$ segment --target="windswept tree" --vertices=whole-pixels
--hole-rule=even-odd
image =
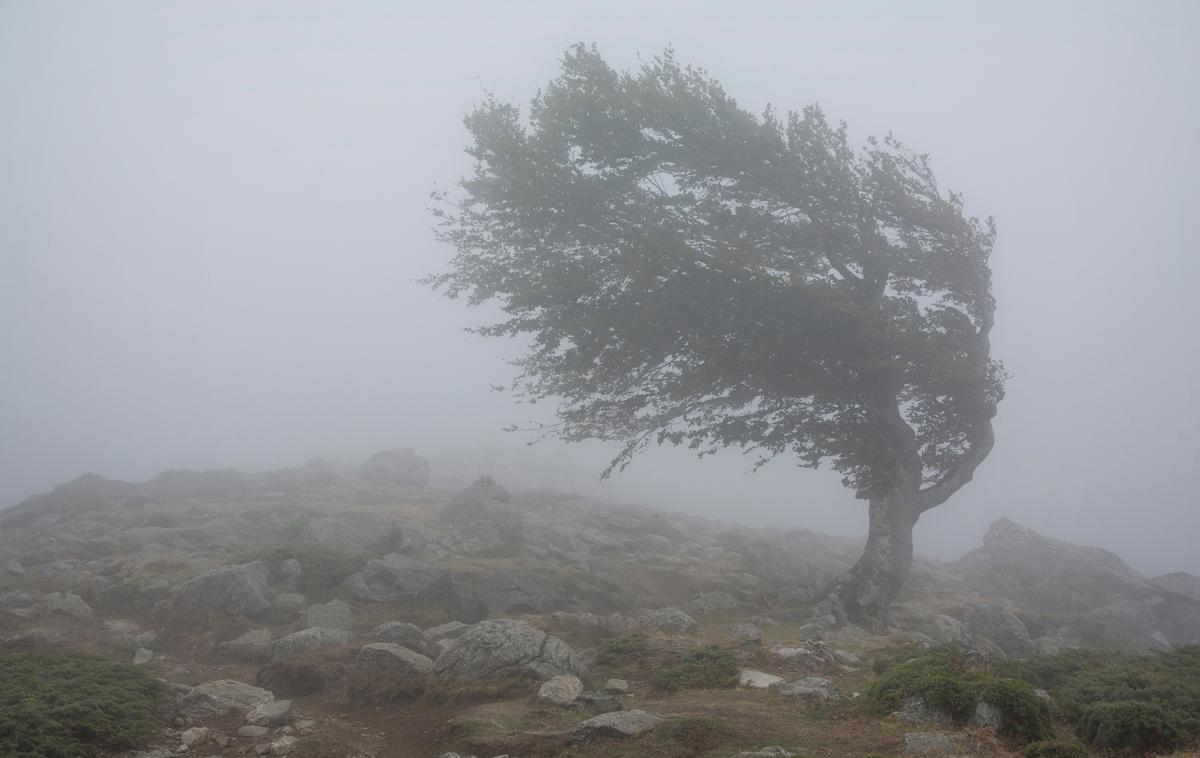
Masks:
[[[755,452],[759,463],[786,454],[808,468],[827,461],[870,510],[866,551],[847,577],[833,587],[853,619],[875,624],[883,621],[912,563],[914,523],[968,482],[993,445],[992,419],[1003,392],[1003,371],[988,349],[994,309],[988,261],[995,234],[993,223],[965,216],[959,195],[940,191],[927,159],[890,137],[854,149],[843,126],[832,126],[816,105],[782,116],[769,109],[760,117],[745,110],[702,70],[680,65],[670,51],[634,72],[614,71],[594,49],[580,45],[565,53],[558,77],[534,97],[527,119],[516,106],[490,98],[466,117],[476,169],[453,193],[435,193],[440,236],[456,250],[449,271],[428,280],[452,297],[466,296],[472,305],[495,301],[506,317],[477,331],[486,336],[525,336],[531,344],[511,389],[524,398],[558,403],[552,434],[570,441],[593,438],[624,443],[608,474],[651,443],[685,445],[704,455],[729,446]]]

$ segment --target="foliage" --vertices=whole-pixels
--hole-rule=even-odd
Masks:
[[[1043,740],[1031,743],[1027,746],[1023,754],[1024,758],[1087,758],[1089,754],[1087,749],[1078,742],[1055,739]]]
[[[1024,661],[1005,661],[997,664],[1005,673],[1051,691],[1064,717],[1078,726],[1081,736],[1092,742],[1099,728],[1107,723],[1104,740],[1124,739],[1128,741],[1111,746],[1143,749],[1147,746],[1177,744],[1180,733],[1200,736],[1200,646],[1190,646],[1171,651],[1141,654],[1114,651],[1074,650],[1051,656],[1036,656]],[[1156,729],[1162,729],[1156,737],[1152,732]]]
[[[1096,747],[1106,749],[1119,748],[1138,751],[1173,749],[1182,745],[1188,736],[1183,724],[1183,716],[1177,712],[1166,710],[1153,703],[1134,701],[1096,702],[1083,709],[1078,727],[1078,734],[1086,741]]]
[[[653,681],[655,687],[663,690],[732,688],[737,684],[739,673],[737,662],[731,652],[713,644],[683,653],[677,657],[674,663],[659,670],[655,675]]]
[[[964,723],[971,717],[978,702],[985,701],[997,706],[1003,715],[1001,732],[1016,739],[1035,740],[1052,736],[1052,724],[1049,708],[1037,695],[1028,683],[1015,679],[997,676],[983,668],[971,665],[961,648],[953,645],[934,647],[919,655],[908,657],[886,668],[868,691],[867,701],[871,709],[880,714],[897,710],[910,698],[920,696],[929,707],[943,711],[959,723]]]
[[[160,687],[148,673],[132,665],[70,651],[48,650],[0,654],[0,756],[43,756],[47,758],[73,758],[90,754],[95,748],[125,750],[143,745],[155,731]]]
[[[618,666],[632,658],[636,658],[646,652],[649,642],[648,638],[645,634],[636,632],[625,632],[617,636],[601,641],[597,649],[597,663],[606,666]]]
[[[427,280],[453,297],[466,296],[472,305],[496,300],[506,316],[476,331],[486,336],[530,336],[531,343],[512,388],[522,399],[559,401],[558,422],[546,432],[570,440],[597,438],[625,443],[610,471],[651,443],[686,445],[704,455],[729,446],[758,451],[761,460],[791,452],[807,467],[827,460],[863,498],[899,486],[900,480],[928,484],[927,508],[959,488],[992,445],[991,419],[1002,394],[1003,370],[989,355],[993,307],[988,261],[994,238],[994,225],[964,215],[960,197],[939,189],[928,159],[888,137],[855,150],[844,125],[832,126],[817,106],[786,114],[747,112],[702,70],[680,65],[670,51],[633,72],[614,71],[595,50],[579,45],[562,56],[560,75],[534,98],[526,123],[518,107],[490,98],[465,118],[477,167],[456,196],[435,192],[441,238],[456,249],[450,272]]]

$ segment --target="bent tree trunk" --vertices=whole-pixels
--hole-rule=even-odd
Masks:
[[[913,544],[912,531],[920,514],[916,501],[899,493],[890,493],[871,498],[869,505],[869,529],[867,542],[864,552],[848,575],[831,587],[830,592],[837,595],[850,619],[873,629],[878,629],[886,624],[890,605],[898,594],[913,562]]]

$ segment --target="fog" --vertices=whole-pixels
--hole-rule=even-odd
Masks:
[[[273,468],[323,456],[359,461],[378,449],[413,446],[443,467],[479,462],[526,485],[572,489],[745,522],[864,535],[866,510],[829,470],[808,471],[781,457],[756,474],[737,451],[698,461],[685,450],[651,450],[606,484],[596,478],[616,449],[600,444],[526,446],[527,437],[500,429],[549,417],[551,408],[521,406],[489,387],[509,380],[522,345],[474,337],[462,328],[487,321],[489,312],[445,299],[413,280],[445,269],[451,251],[434,239],[427,195],[470,170],[462,115],[489,92],[523,104],[554,75],[560,52],[575,41],[595,42],[610,62],[628,68],[672,44],[681,60],[703,66],[751,111],[819,102],[832,119],[846,119],[857,142],[889,131],[932,157],[942,185],[964,193],[968,212],[997,217],[1000,233],[992,261],[998,309],[992,348],[1013,373],[996,421],[997,445],[970,485],[920,520],[917,551],[951,559],[978,542],[988,523],[1003,515],[1050,535],[1113,549],[1146,574],[1200,570],[1200,510],[1195,479],[1200,457],[1200,406],[1194,395],[1200,353],[1195,214],[1200,205],[1200,86],[1200,6],[1194,3],[633,3],[443,3],[17,2],[0,2],[0,506],[89,471],[139,481],[167,468]]]

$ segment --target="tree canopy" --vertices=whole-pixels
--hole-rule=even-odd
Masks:
[[[994,223],[966,216],[960,196],[939,189],[927,155],[915,153],[890,136],[853,148],[845,124],[833,125],[815,104],[795,113],[749,113],[701,69],[679,64],[670,50],[631,73],[615,70],[591,47],[579,45],[562,56],[560,74],[533,98],[528,114],[491,96],[465,118],[476,168],[456,192],[436,193],[440,236],[456,250],[449,270],[429,280],[451,296],[499,303],[505,316],[479,333],[532,338],[512,387],[522,398],[559,403],[553,433],[568,441],[594,438],[624,443],[613,466],[624,466],[642,447],[656,442],[690,446],[702,455],[729,446],[756,452],[761,462],[789,452],[805,467],[829,462],[862,499],[904,489],[919,511],[938,504],[965,482],[992,446],[991,420],[1003,393],[1003,368],[989,356],[994,307],[988,262],[995,235]]]

